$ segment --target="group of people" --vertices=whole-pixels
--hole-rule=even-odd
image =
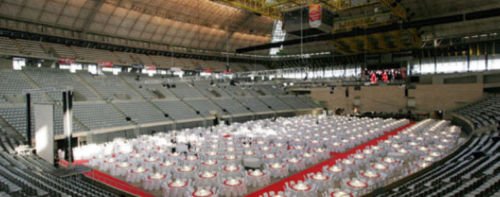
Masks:
[[[368,76],[371,84],[376,84],[380,82],[381,81],[384,83],[388,83],[392,81],[399,80],[404,80],[406,77],[406,70],[404,69],[388,69],[384,70],[365,70],[365,76]]]

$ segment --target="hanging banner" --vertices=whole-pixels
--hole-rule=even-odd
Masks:
[[[76,62],[75,58],[62,58],[58,59],[58,64],[63,65],[70,65],[75,63]]]
[[[203,67],[202,72],[208,73],[212,73],[213,72],[211,68],[204,68]]]
[[[131,67],[137,69],[143,69],[144,67],[144,65],[142,64],[132,64]]]
[[[101,67],[113,67],[113,63],[110,61],[100,61],[102,62],[98,62],[98,65]]]
[[[310,4],[309,7],[309,26],[312,28],[317,28],[321,26],[321,19],[322,13],[321,4]]]
[[[156,66],[154,65],[148,65],[144,68],[149,71],[153,71],[156,70]]]
[[[223,74],[232,74],[232,70],[230,69],[225,69],[223,72]]]

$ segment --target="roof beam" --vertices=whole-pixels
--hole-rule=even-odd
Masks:
[[[412,21],[404,21],[400,23],[396,23],[392,24],[375,27],[360,29],[355,29],[348,32],[342,32],[331,34],[316,36],[307,37],[302,39],[298,39],[288,40],[282,42],[272,43],[237,49],[236,52],[239,53],[243,53],[257,50],[261,50],[281,46],[281,45],[285,46],[296,45],[302,43],[316,42],[320,41],[331,40],[362,35],[369,34],[388,32],[398,30],[402,30],[414,28],[419,28],[423,27],[430,26],[476,20],[500,16],[500,8],[492,8],[494,9],[483,10],[470,12],[461,14],[457,14],[445,16],[424,19]]]

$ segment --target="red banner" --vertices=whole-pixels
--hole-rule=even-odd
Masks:
[[[227,69],[223,71],[223,74],[232,74],[232,71],[229,69]]]
[[[310,27],[314,28],[318,28],[321,24],[321,20],[322,14],[321,4],[310,4],[309,7],[309,23]]]
[[[98,65],[102,67],[113,67],[113,63],[110,61],[100,61],[102,62],[98,62]]]
[[[77,61],[73,58],[60,58],[58,61],[59,64],[68,65],[75,63]]]
[[[202,72],[208,73],[212,73],[213,71],[209,68],[203,68]]]
[[[145,68],[147,69],[145,70],[152,71],[156,70],[156,66],[154,65],[147,65]]]

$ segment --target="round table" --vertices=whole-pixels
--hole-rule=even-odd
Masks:
[[[130,168],[132,165],[130,163],[126,162],[123,162],[116,164],[114,168],[111,169],[111,175],[114,176],[125,176],[130,169]]]
[[[365,170],[367,171],[361,171],[360,174],[363,178],[369,182],[372,182],[373,180],[381,177],[381,174],[375,171],[369,170]]]
[[[346,182],[347,187],[356,194],[354,194],[354,195],[358,194],[360,191],[365,189],[368,188],[368,183],[365,182],[361,180],[357,179],[351,179]]]
[[[271,149],[267,146],[264,146],[259,149],[263,152],[267,152]]]
[[[172,181],[168,183],[164,188],[163,186],[163,197],[184,197],[187,191],[188,192],[189,190],[189,186],[188,188],[189,183],[188,181],[179,179],[174,180],[176,181]]]
[[[315,184],[313,185],[316,185],[318,190],[323,191],[330,187],[330,177],[320,172],[319,173],[315,173],[312,175],[310,177],[311,182]]]
[[[194,191],[193,190],[192,197],[210,197],[214,195],[215,193],[212,191],[207,189],[199,188]]]
[[[210,159],[215,159],[217,156],[217,152],[213,151],[208,151],[210,152],[205,153],[206,157],[208,157]]]
[[[215,172],[205,171],[198,174],[198,179],[196,180],[197,186],[208,187],[214,187],[218,185],[218,180],[217,182],[218,174]]]
[[[185,165],[176,169],[176,178],[180,178],[187,179],[193,178],[195,177],[195,173],[196,167],[194,166]]]
[[[183,159],[185,165],[197,165],[198,161],[198,157],[193,155],[189,155],[185,157],[184,160]]]
[[[173,160],[179,160],[180,156],[181,156],[181,154],[177,152],[172,152],[174,153],[170,153],[168,154],[168,158],[169,158]]]
[[[147,177],[144,182],[144,188],[147,190],[157,190],[161,188],[162,183],[166,180],[167,176],[164,174],[156,173],[152,175]]]
[[[382,171],[387,171],[388,169],[388,168],[385,164],[381,163],[375,163],[371,164],[371,167],[374,169]]]
[[[255,154],[256,153],[250,150],[249,151],[245,151],[244,154],[246,156],[254,156]]]
[[[101,164],[100,169],[103,171],[107,171],[114,167],[116,163],[116,159],[114,158],[106,158],[108,159],[104,159],[104,160]]]
[[[149,171],[150,170],[143,167],[139,167],[135,169],[131,169],[127,174],[126,181],[132,183],[136,183],[142,181],[146,178],[146,176]]]
[[[305,163],[309,165],[318,163],[320,161],[318,161],[319,159],[317,155],[313,153],[311,153],[307,152],[303,154],[303,157],[305,161]]]
[[[143,164],[145,168],[152,169],[156,169],[158,168],[160,163],[161,163],[160,159],[157,157],[150,157],[146,159],[144,159],[144,163]]]
[[[338,166],[334,165],[335,166],[329,166],[331,167],[327,168],[327,171],[334,174],[338,174],[343,172],[344,170],[344,169]]]
[[[143,160],[143,155],[139,153],[134,153],[130,155],[129,156],[129,162],[136,165],[141,165],[141,164]]]
[[[294,171],[299,171],[305,169],[305,162],[304,164],[303,160],[295,158],[294,156],[293,158],[287,159],[288,164],[289,168],[289,170]]]
[[[383,162],[384,162],[388,164],[393,164],[397,162],[396,160],[391,157],[385,157],[383,158]]]
[[[319,159],[324,160],[329,158],[329,155],[327,151],[324,150],[326,149],[321,148],[318,148],[314,149],[314,152],[318,155]]]
[[[224,156],[224,159],[225,163],[236,163],[237,161],[237,157],[234,155],[228,155]]]
[[[354,196],[350,193],[340,190],[336,190],[334,191],[330,191],[329,194],[330,197],[352,197]]]
[[[232,165],[227,165],[223,166],[223,170],[224,176],[229,177],[240,176],[240,172],[241,170],[240,166],[234,165],[230,164]]]
[[[247,174],[247,183],[249,186],[256,187],[262,187],[268,185],[270,182],[270,178],[269,174],[260,170],[256,170],[252,171],[248,171]]]
[[[278,163],[274,163],[267,165],[270,167],[268,168],[271,175],[271,177],[276,178],[283,178],[287,176],[288,176],[288,167],[286,164]]]
[[[161,162],[159,166],[156,170],[159,172],[164,173],[162,174],[167,174],[173,172],[176,165],[176,163],[177,162],[168,160],[166,161],[162,163]]]
[[[217,168],[218,161],[216,160],[208,160],[201,162],[200,168],[203,170],[207,170],[209,171],[216,170]]]
[[[264,155],[264,159],[268,161],[271,161],[276,159],[276,158],[275,154],[269,153],[271,154],[268,154]]]
[[[238,179],[227,179],[223,181],[223,185],[222,192],[223,196],[231,197],[234,196],[242,196],[247,193],[247,191],[246,186],[242,180]]]
[[[303,197],[313,196],[317,195],[313,193],[316,191],[313,191],[313,186],[307,183],[301,182],[294,184],[289,186],[289,188],[287,188],[288,193],[290,193],[293,195],[291,196]]]
[[[353,157],[354,159],[359,160],[364,160],[366,158],[364,154],[360,154],[358,153],[359,154],[354,154]]]

